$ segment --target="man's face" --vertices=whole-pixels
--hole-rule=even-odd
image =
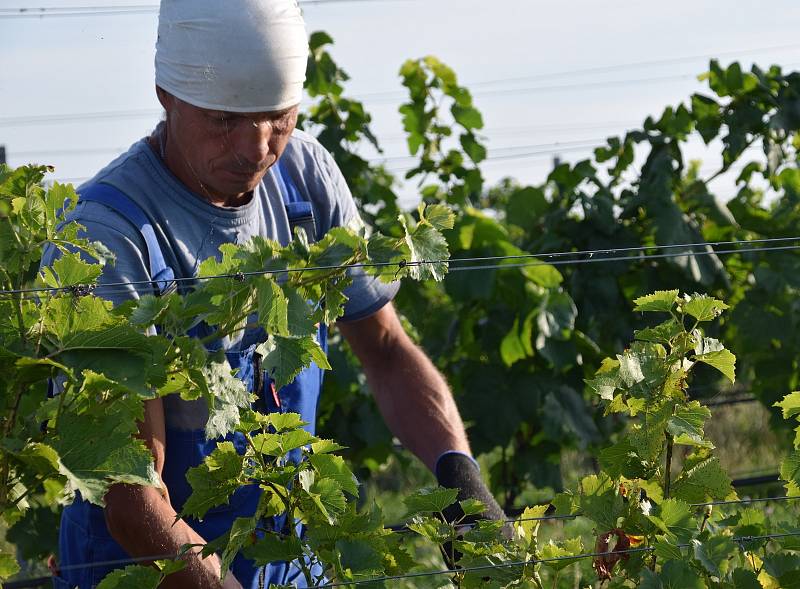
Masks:
[[[210,110],[193,106],[159,89],[159,98],[167,113],[166,161],[169,167],[189,188],[218,204],[236,204],[242,196],[253,190],[284,150],[296,124],[298,110],[296,106],[281,111],[256,113],[238,113]]]

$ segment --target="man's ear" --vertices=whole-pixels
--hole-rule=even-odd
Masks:
[[[157,98],[162,107],[165,111],[170,112],[174,105],[174,96],[157,85],[155,86]]]

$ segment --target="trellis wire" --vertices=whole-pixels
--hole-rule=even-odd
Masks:
[[[394,580],[459,572],[467,572],[524,566],[530,564],[553,562],[564,560],[574,560],[647,551],[653,551],[654,547],[642,547],[625,550],[582,554],[499,564],[453,570],[429,571],[354,581],[341,582],[317,585],[317,589],[321,589]],[[174,559],[183,555],[164,554],[158,555],[115,560],[102,561],[63,566],[59,567],[59,571],[75,570],[92,567],[126,565],[165,559]],[[715,506],[777,501],[798,500],[800,496],[780,496],[782,497],[759,498],[707,502],[688,504],[693,508],[709,506]],[[773,539],[800,536],[800,532],[788,532],[757,536],[744,536],[731,538],[739,545],[761,539]],[[506,523],[529,521],[549,521],[573,519],[582,515],[578,513],[569,515],[508,519]],[[4,587],[19,589],[38,586],[50,577],[39,577],[5,584]],[[691,544],[678,544],[679,548],[687,547]]]
[[[450,272],[505,269],[544,266],[555,266],[613,262],[640,262],[655,259],[661,259],[761,252],[800,250],[800,245],[792,245],[742,248],[720,250],[692,251],[656,254],[612,256],[594,258],[595,255],[606,256],[610,254],[640,252],[655,249],[675,249],[686,248],[800,241],[800,236],[792,237],[658,245],[558,252],[427,260],[388,262],[372,262],[338,265],[327,265],[221,274],[199,277],[177,277],[172,280],[177,283],[195,282],[216,279],[242,279],[256,276],[289,274],[317,271],[329,271],[374,268],[392,268],[394,273],[406,267],[419,267],[427,265],[447,265]],[[43,293],[69,293],[79,286],[90,289],[89,291],[101,290],[107,294],[125,292],[131,287],[140,287],[139,291],[156,290],[151,280],[108,283],[96,286],[86,285],[0,290],[0,296],[14,296],[37,295]],[[483,262],[496,262],[508,260],[531,260],[535,261],[505,264],[484,264],[461,266],[453,264]],[[583,259],[555,259],[545,262],[540,259],[564,258],[568,256],[589,256]],[[391,272],[377,274],[388,276]]]
[[[587,558],[600,558],[606,556],[621,555],[655,551],[654,547],[648,546],[612,551],[585,553],[575,555],[551,557],[539,559],[534,559],[455,569],[448,569],[432,571],[424,571],[400,575],[384,576],[358,580],[328,583],[316,585],[314,589],[327,589],[374,583],[411,578],[452,574],[459,574],[505,568],[521,567],[543,563],[579,560]],[[746,543],[761,540],[775,539],[800,536],[800,532],[787,532],[785,533],[734,537],[730,539],[741,547]],[[693,545],[689,543],[675,544],[675,548],[686,548]]]
[[[700,503],[693,503],[689,504],[689,508],[697,508],[710,506],[737,505],[756,503],[789,501],[800,500],[800,496],[780,496],[778,497],[752,498],[732,500],[716,501]],[[574,519],[583,516],[583,514],[579,513],[557,515],[528,517],[510,518],[503,520],[504,523],[510,523],[534,521],[542,522],[559,521]],[[411,531],[407,524],[397,524],[386,527],[396,532],[406,532]],[[463,527],[473,527],[474,524],[468,524]]]

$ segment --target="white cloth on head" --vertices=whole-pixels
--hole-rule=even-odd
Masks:
[[[308,42],[304,22],[296,0],[161,0],[155,62],[156,84],[171,94],[197,107],[234,112],[260,112],[281,110],[298,104],[301,99],[308,52]]]

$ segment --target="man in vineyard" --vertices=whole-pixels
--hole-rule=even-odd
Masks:
[[[217,0],[162,0],[156,55],[156,91],[167,117],[150,136],[138,142],[81,188],[81,200],[72,218],[84,226],[87,237],[104,243],[116,256],[116,264],[104,268],[100,284],[123,284],[106,297],[115,303],[163,288],[169,273],[182,278],[195,276],[200,260],[217,255],[222,243],[243,243],[257,235],[288,243],[293,225],[302,225],[311,238],[319,238],[333,226],[358,226],[361,221],[344,178],[332,158],[312,137],[295,129],[307,57],[307,36],[296,0],[234,0],[221,5]],[[152,451],[166,489],[117,484],[108,492],[104,511],[79,499],[65,510],[60,533],[62,575],[56,583],[89,588],[110,570],[104,566],[72,567],[81,564],[179,552],[185,544],[204,544],[227,528],[247,508],[234,504],[213,510],[201,521],[177,518],[189,491],[184,472],[201,461],[211,450],[203,431],[208,415],[204,402],[186,402],[175,395],[147,402],[140,434]],[[349,302],[337,326],[361,362],[380,409],[393,433],[435,473],[443,486],[461,488],[460,498],[475,497],[487,504],[487,517],[502,518],[503,513],[481,481],[459,414],[446,383],[423,352],[405,335],[391,302],[397,287],[360,275],[348,290]],[[259,392],[270,410],[297,410],[313,428],[320,383],[319,371],[311,367],[284,391]],[[263,573],[267,584],[302,583],[297,565],[277,563],[260,572],[239,554],[224,587],[257,587]],[[220,558],[191,555],[184,570],[166,578],[169,587],[220,587]],[[254,363],[252,349],[259,334],[249,332],[224,341],[225,351]],[[47,251],[44,263],[52,263],[55,252]]]

